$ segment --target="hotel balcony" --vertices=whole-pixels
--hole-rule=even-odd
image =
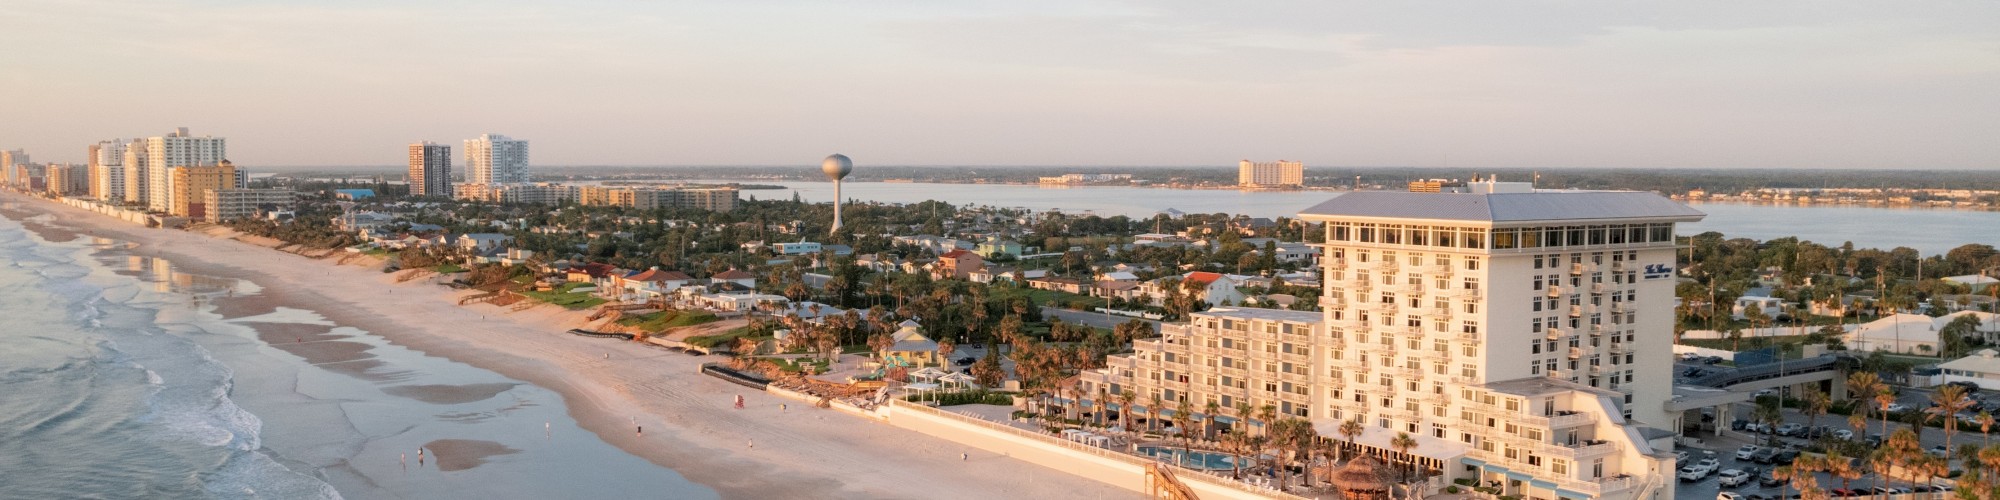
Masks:
[[[1198,345],[1192,348],[1192,352],[1199,354],[1209,355],[1213,356],[1221,354],[1221,349],[1204,345]]]
[[[1291,372],[1281,371],[1276,374],[1276,379],[1299,384],[1304,384],[1309,383],[1311,379],[1309,375],[1304,375]]]
[[[1364,263],[1360,265],[1364,269],[1383,272],[1394,272],[1398,270],[1399,266],[1395,260],[1377,260]]]
[[[1450,319],[1453,310],[1450,306],[1438,307],[1427,307],[1422,309],[1422,314],[1437,319]]]
[[[1621,449],[1618,443],[1600,440],[1595,442],[1583,441],[1573,445],[1563,444],[1551,444],[1545,449],[1550,451],[1549,454],[1561,457],[1567,457],[1573,460],[1583,460],[1615,453]]]
[[[1591,335],[1596,336],[1602,336],[1608,332],[1608,328],[1601,324],[1597,324],[1588,326]]]
[[[1257,340],[1272,341],[1276,341],[1278,334],[1274,332],[1270,332],[1261,330],[1256,330],[1245,333],[1245,335],[1249,338]]]
[[[1621,261],[1611,263],[1611,270],[1615,272],[1623,272],[1627,270],[1628,266],[1625,262]]]
[[[1624,354],[1634,352],[1628,343],[1615,343],[1610,345],[1610,352],[1614,354]]]
[[[1328,321],[1328,326],[1332,328],[1337,328],[1345,330],[1358,329],[1364,325],[1358,319],[1351,317],[1345,317]]]
[[[1386,345],[1376,342],[1369,342],[1357,345],[1362,352],[1372,354],[1383,355],[1394,354],[1395,348],[1390,345]]]
[[[1399,310],[1399,305],[1395,303],[1375,302],[1371,302],[1369,308],[1369,309],[1385,315],[1395,315]]]
[[[1565,336],[1566,334],[1565,330],[1561,328],[1552,327],[1545,329],[1546,339],[1551,340],[1556,340]]]
[[[1586,263],[1573,263],[1570,270],[1570,275],[1581,275],[1587,272],[1594,270],[1594,266]]]
[[[1546,296],[1553,298],[1557,298],[1564,294],[1563,287],[1558,285],[1553,285],[1546,288]]]
[[[1347,265],[1346,259],[1342,258],[1330,258],[1322,260],[1323,267],[1330,270],[1342,270],[1346,269]]]
[[[1615,314],[1622,314],[1630,312],[1633,310],[1627,303],[1621,302],[1615,302],[1611,304],[1611,312]]]
[[[1570,347],[1567,356],[1570,359],[1577,359],[1581,358],[1584,354],[1583,348],[1579,347]]]
[[[1610,287],[1604,283],[1591,283],[1591,289],[1593,294],[1604,294],[1608,292]]]
[[[1326,339],[1319,344],[1321,345],[1334,350],[1343,350],[1347,348],[1347,342],[1343,339]]]
[[[1479,299],[1482,295],[1480,289],[1474,288],[1451,288],[1437,293],[1443,296],[1464,299]]]
[[[1432,404],[1440,406],[1447,406],[1452,402],[1452,397],[1447,393],[1426,393],[1424,400]]]
[[[1394,367],[1389,367],[1385,373],[1395,377],[1406,380],[1414,380],[1419,379],[1423,376],[1421,369],[1404,366],[1398,366]]]
[[[1547,372],[1547,376],[1551,378],[1564,379],[1566,380],[1571,378],[1574,374],[1573,372],[1557,370]]]
[[[1288,353],[1280,352],[1278,355],[1278,359],[1285,362],[1289,362],[1298,364],[1309,363],[1311,358],[1307,355],[1302,353]]]
[[[1573,318],[1582,317],[1584,313],[1584,307],[1580,305],[1574,305],[1569,308],[1568,316]]]
[[[1546,416],[1532,415],[1518,418],[1522,423],[1532,426],[1546,428],[1552,430],[1561,429],[1591,424],[1595,422],[1595,415],[1587,412],[1571,412],[1564,414]],[[1508,417],[1517,417],[1509,415]]]
[[[1324,309],[1340,309],[1344,308],[1346,304],[1344,299],[1325,296],[1322,296],[1319,300],[1319,305]]]
[[[1606,371],[1602,365],[1590,365],[1588,370],[1590,375],[1595,376],[1602,376]]]
[[[1461,385],[1475,385],[1479,383],[1475,377],[1457,376],[1453,376],[1449,378],[1450,383]]]
[[[1447,264],[1428,264],[1426,265],[1416,266],[1415,269],[1418,272],[1436,277],[1450,276],[1453,269],[1451,265]]]
[[[1424,287],[1420,284],[1410,284],[1406,283],[1396,283],[1383,285],[1383,291],[1409,296],[1421,295],[1424,291]]]
[[[1460,331],[1454,335],[1454,338],[1460,341],[1469,342],[1481,342],[1483,340],[1479,334],[1475,333]]]

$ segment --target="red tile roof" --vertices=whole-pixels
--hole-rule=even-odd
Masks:
[[[693,280],[687,274],[677,271],[665,271],[655,268],[627,277],[627,281],[656,282],[685,281]]]
[[[1192,272],[1187,275],[1185,280],[1204,284],[1211,283],[1222,277],[1220,274],[1211,272]]]
[[[940,256],[941,258],[948,259],[957,259],[967,255],[976,255],[978,254],[961,249],[955,249]]]
[[[731,269],[712,276],[712,279],[726,280],[755,279],[755,276],[748,272],[736,269]]]

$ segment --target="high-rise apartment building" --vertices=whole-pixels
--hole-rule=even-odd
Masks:
[[[735,188],[636,187],[630,186],[576,186],[574,199],[581,205],[621,206],[647,210],[658,208],[685,208],[715,211],[730,211],[735,208],[739,194]]]
[[[1239,162],[1239,185],[1249,187],[1280,187],[1303,186],[1303,163],[1298,161],[1254,162],[1243,160]]]
[[[0,150],[0,171],[0,175],[5,175],[5,180],[8,185],[17,186],[25,185],[25,179],[20,174],[22,170],[21,168],[31,161],[29,156],[25,151],[18,149],[12,150]]]
[[[449,146],[426,141],[410,144],[408,150],[408,173],[407,181],[411,196],[453,196],[450,175],[452,159]]]
[[[125,171],[123,164],[127,143],[121,139],[98,142],[88,147],[88,164],[91,186],[89,195],[93,198],[114,203],[123,202],[125,195]]]
[[[1134,354],[1108,358],[1106,368],[1083,374],[1082,391],[1095,397],[1133,391],[1142,402],[1158,396],[1172,408],[1185,399],[1195,408],[1242,403],[1310,421],[1322,436],[1337,436],[1342,421],[1359,421],[1365,430],[1353,440],[1377,455],[1420,463],[1446,480],[1473,479],[1523,498],[1672,499],[1674,489],[1672,439],[1680,420],[1665,407],[1671,398],[1675,252],[1674,225],[1700,220],[1703,214],[1664,197],[1642,192],[1534,191],[1523,183],[1474,182],[1464,193],[1356,192],[1303,211],[1300,218],[1324,224],[1322,313],[1220,308],[1192,315],[1189,323],[1167,325],[1158,339],[1134,342]],[[1412,436],[1418,444],[1405,456],[1389,444],[1399,433]]]
[[[170,184],[175,192],[170,196],[174,203],[167,211],[171,215],[195,218],[206,218],[207,192],[216,190],[235,189],[238,181],[237,171],[231,163],[225,160],[215,166],[203,167],[174,167],[170,169]]]
[[[122,163],[124,182],[125,182],[123,203],[150,208],[151,194],[151,170],[149,163],[151,157],[148,151],[149,142],[143,139],[136,139],[125,145]]]
[[[209,222],[219,222],[256,217],[263,213],[292,210],[296,203],[296,192],[286,189],[220,189],[207,191],[204,196],[203,219]]]
[[[529,158],[528,140],[516,140],[497,134],[484,134],[477,139],[464,141],[467,172],[465,181],[469,184],[504,184],[529,182],[528,166]]]
[[[89,171],[86,165],[67,165],[51,163],[43,166],[44,189],[47,194],[60,197],[67,196],[81,196],[87,194],[89,187]]]
[[[186,127],[180,127],[174,132],[165,136],[147,138],[148,209],[171,212],[177,205],[185,206],[189,201],[199,204],[201,200],[182,200],[175,198],[175,193],[186,191],[171,185],[170,169],[181,167],[213,166],[227,159],[225,138],[212,137],[192,137]]]

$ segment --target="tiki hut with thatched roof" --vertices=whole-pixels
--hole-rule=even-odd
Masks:
[[[1388,478],[1385,466],[1381,460],[1369,455],[1361,455],[1345,464],[1333,473],[1330,481],[1336,491],[1340,494],[1340,498],[1350,500],[1386,500],[1390,498],[1394,485]]]

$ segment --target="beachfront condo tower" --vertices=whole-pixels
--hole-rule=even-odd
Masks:
[[[191,167],[212,166],[227,159],[225,138],[213,137],[192,137],[186,127],[181,127],[169,135],[146,138],[147,146],[144,151],[147,156],[146,164],[147,186],[148,193],[146,201],[148,209],[160,212],[171,212],[178,201],[174,196],[176,191],[171,184],[170,169],[178,167]],[[197,204],[201,200],[192,200]]]
[[[512,139],[500,134],[483,134],[479,138],[464,141],[467,174],[466,183],[471,184],[508,184],[529,182],[528,166],[529,158],[529,141]]]
[[[1239,185],[1246,187],[1295,187],[1303,185],[1303,163],[1299,161],[1253,162],[1243,159],[1239,164]]]
[[[453,195],[450,176],[452,159],[449,146],[426,141],[410,144],[408,150],[408,186],[412,196],[449,196]]]
[[[1680,416],[1670,411],[1676,224],[1698,221],[1704,214],[1666,198],[1646,192],[1536,191],[1528,183],[1470,182],[1466,193],[1357,192],[1345,194],[1300,213],[1325,231],[1321,313],[1222,308],[1192,314],[1189,323],[1167,325],[1157,339],[1134,342],[1134,354],[1110,357],[1106,368],[1084,374],[1081,388],[1088,399],[1132,390],[1141,402],[1158,395],[1170,409],[1185,399],[1194,407],[1246,405],[1309,421],[1323,439],[1346,441],[1339,429],[1346,420],[1362,424],[1355,443],[1393,463],[1417,463],[1435,474],[1434,488],[1465,478],[1523,498],[1667,499],[1674,496],[1672,441]],[[1417,443],[1406,455],[1390,443],[1404,433]]]
[[[147,149],[149,142],[143,139],[136,139],[125,145],[121,167],[124,171],[123,177],[125,186],[122,200],[126,205],[150,206],[150,194],[151,176],[147,163],[150,159]]]

